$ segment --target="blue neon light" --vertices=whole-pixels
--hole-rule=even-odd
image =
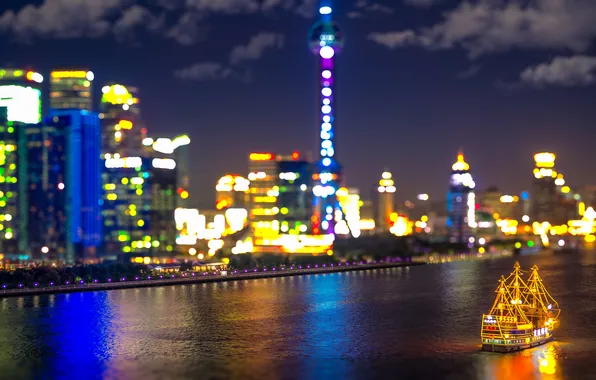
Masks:
[[[324,158],[322,161],[323,165],[327,167],[331,165],[331,159],[327,158]]]

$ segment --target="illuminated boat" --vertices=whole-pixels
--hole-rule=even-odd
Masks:
[[[489,314],[484,314],[482,318],[481,338],[483,350],[494,352],[508,352],[517,351],[540,345],[552,340],[554,331],[558,325],[560,310],[558,304],[546,290],[539,275],[537,266],[532,267],[530,276],[526,283],[522,278],[522,273],[519,263],[516,262],[513,272],[506,279],[502,276],[499,282],[499,286],[496,290],[497,296]]]

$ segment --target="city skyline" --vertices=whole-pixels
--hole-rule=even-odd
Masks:
[[[394,174],[398,199],[413,199],[417,193],[429,193],[432,199],[444,199],[452,163],[462,147],[479,190],[495,185],[508,194],[530,189],[534,152],[551,151],[557,154],[557,162],[570,185],[590,185],[588,165],[596,156],[589,148],[596,132],[590,128],[596,115],[588,100],[596,94],[592,84],[594,27],[580,35],[568,33],[569,16],[596,13],[596,7],[587,3],[550,1],[562,5],[557,12],[542,6],[534,10],[556,16],[561,26],[538,42],[530,33],[512,29],[513,37],[495,41],[479,32],[470,32],[459,40],[445,40],[449,27],[457,28],[454,14],[466,14],[466,8],[448,0],[427,9],[391,2],[335,2],[336,18],[346,34],[346,48],[338,58],[337,84],[340,94],[337,104],[337,130],[338,158],[345,168],[347,186],[359,188],[365,197],[386,167]],[[169,11],[158,6],[158,2],[121,5],[108,1],[97,4],[80,25],[74,17],[67,36],[47,16],[60,2],[44,1],[44,13],[23,9],[21,2],[7,1],[0,10],[0,29],[7,37],[3,43],[6,65],[28,66],[44,74],[46,90],[51,68],[88,68],[96,73],[95,99],[103,84],[114,81],[139,88],[143,117],[153,134],[189,132],[195,146],[189,159],[197,171],[191,173],[191,198],[199,207],[213,208],[215,181],[226,173],[246,174],[248,153],[255,151],[289,153],[296,150],[318,152],[317,69],[307,45],[307,33],[316,11],[314,2],[311,7],[273,5],[292,2],[263,2],[266,12],[251,8],[252,1],[231,2],[230,9],[213,0],[209,9],[176,9]],[[496,19],[507,17],[498,6],[486,7]],[[420,45],[428,37],[436,45],[429,51],[414,45]],[[555,62],[538,70],[525,70],[536,65]],[[170,54],[174,59],[155,59]],[[63,13],[75,8],[60,8]]]

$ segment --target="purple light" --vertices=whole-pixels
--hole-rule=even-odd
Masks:
[[[265,273],[267,270],[265,267],[264,269]]]
[[[6,285],[3,285],[3,288],[6,289]]]
[[[163,279],[163,277],[164,276],[160,275],[160,279]]]
[[[95,278],[94,283],[97,283],[99,281],[96,279]]]
[[[206,276],[206,273],[203,273],[203,276]]]
[[[195,275],[195,273],[192,273],[193,278]]]
[[[33,285],[36,287],[39,285],[36,283]]]
[[[68,281],[67,280],[66,285],[69,285],[71,283]]]
[[[127,279],[123,278],[122,277],[121,281],[125,281]]]
[[[318,268],[318,265],[315,265],[315,268]]]
[[[310,269],[310,265],[306,267],[308,268],[306,269]]]
[[[322,73],[322,77],[326,79],[330,79],[332,75],[331,71],[329,70],[324,70]]]
[[[174,278],[175,276],[176,275],[172,275],[171,278]]]
[[[148,279],[151,279],[151,276],[148,276]]]
[[[274,271],[276,271],[276,268],[271,269]]]
[[[19,289],[21,286],[22,288],[22,284],[18,284]]]
[[[137,277],[135,277],[135,280],[139,280],[139,278]]]
[[[259,270],[255,269],[254,272],[257,272]]]
[[[111,282],[113,280],[110,278],[109,277],[108,282]]]
[[[299,266],[299,269],[302,269],[302,266]]]
[[[82,280],[81,279],[80,284],[84,284],[84,281]]]
[[[234,274],[237,274],[237,271],[235,269]]]
[[[247,273],[247,270],[244,270],[245,273]]]

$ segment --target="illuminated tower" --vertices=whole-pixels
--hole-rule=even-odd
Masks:
[[[535,165],[533,183],[532,181],[531,205],[530,214],[531,220],[539,222],[548,222],[553,223],[556,216],[557,202],[557,182],[564,184],[564,178],[558,179],[558,174],[555,170],[555,161],[556,157],[553,153],[543,152],[534,155]]]
[[[65,70],[60,71],[52,71],[50,77],[50,109],[75,109],[91,111],[93,109],[92,94],[92,83],[95,77],[93,72],[85,70]]]
[[[378,188],[378,203],[376,227],[379,232],[388,232],[392,224],[391,219],[391,215],[394,211],[394,198],[396,190],[391,173],[386,171],[382,175]]]
[[[448,212],[447,226],[449,229],[450,240],[453,242],[468,243],[469,238],[473,236],[473,230],[477,227],[475,211],[476,207],[475,195],[474,191],[475,183],[469,171],[470,166],[465,162],[463,152],[458,153],[457,161],[452,166],[452,170],[450,178],[450,184],[447,199],[447,214]]]
[[[338,26],[332,19],[332,13],[331,0],[321,0],[319,12],[320,19],[311,30],[309,43],[312,51],[319,59],[319,69],[318,73],[319,83],[320,109],[320,159],[317,165],[315,177],[317,184],[313,189],[315,197],[315,212],[312,220],[313,222],[313,234],[334,234],[336,220],[342,220],[342,213],[337,199],[336,192],[340,186],[341,174],[341,168],[335,158],[335,127],[335,69],[334,58],[336,54],[340,52],[343,45],[343,35]]]

